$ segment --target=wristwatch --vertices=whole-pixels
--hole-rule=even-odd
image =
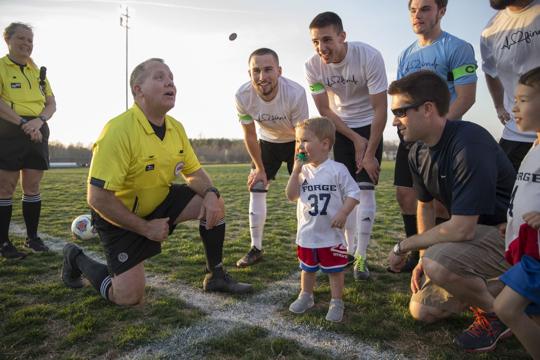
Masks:
[[[392,251],[396,256],[401,256],[405,254],[402,252],[400,242],[399,242],[395,244]]]
[[[19,125],[20,127],[27,123],[28,121],[28,120],[21,117],[19,120],[20,120],[20,124]]]
[[[48,120],[46,116],[42,115],[39,115],[38,118],[44,122],[46,122]]]
[[[215,193],[218,199],[220,198],[220,193],[218,189],[215,187],[211,186],[207,188],[204,193],[204,195],[205,197],[208,192],[212,192]]]

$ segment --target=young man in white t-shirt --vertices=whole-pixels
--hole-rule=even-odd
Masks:
[[[522,75],[516,88],[515,99],[515,104],[512,110],[518,129],[524,131],[534,131],[537,135],[537,140],[523,160],[517,175],[508,212],[508,221],[505,234],[506,246],[506,258],[513,267],[507,271],[499,278],[506,286],[494,301],[494,310],[499,317],[512,331],[526,349],[533,359],[540,359],[540,291],[540,145],[540,66]]]
[[[540,37],[538,33],[540,29],[540,0],[490,0],[491,6],[498,11],[489,22],[483,30],[480,41],[480,47],[482,59],[482,69],[485,74],[487,84],[500,122],[505,126],[499,143],[517,171],[522,160],[529,150],[536,137],[535,132],[524,132],[519,130],[511,113],[515,89],[520,75],[540,65]]]
[[[252,265],[261,259],[263,254],[262,242],[267,210],[266,205],[266,197],[269,186],[269,181],[273,180],[282,163],[285,161],[290,175],[294,163],[295,139],[294,125],[308,118],[308,106],[304,88],[295,82],[281,76],[282,72],[276,52],[267,48],[261,48],[254,51],[249,58],[249,74],[251,80],[240,87],[236,94],[236,105],[238,116],[244,132],[244,140],[246,148],[252,160],[252,170],[248,177],[247,185],[250,192],[249,215],[251,246],[247,254],[235,263],[239,267],[244,267]],[[256,123],[259,131],[257,137]]]
[[[307,79],[313,98],[320,114],[333,121],[337,129],[334,150],[334,159],[346,166],[360,188],[360,204],[350,217],[346,228],[347,248],[349,254],[354,254],[356,259],[354,270],[355,279],[362,281],[370,277],[366,262],[367,248],[370,239],[376,211],[375,194],[374,190],[378,180],[382,155],[382,134],[387,120],[387,78],[383,59],[379,51],[365,43],[345,41],[346,37],[340,17],[332,12],[325,12],[316,16],[309,25],[312,42],[317,53],[308,60],[305,65]]]
[[[329,276],[332,299],[326,317],[328,321],[341,322],[344,310],[342,298],[344,283],[344,270],[347,264],[347,250],[345,246],[345,236],[343,231],[347,218],[360,199],[360,190],[344,165],[329,159],[329,153],[335,140],[335,126],[328,118],[313,118],[300,123],[296,128],[296,140],[299,153],[286,189],[287,197],[290,201],[297,201],[297,252],[301,270],[301,291],[298,298],[290,305],[289,310],[294,313],[302,313],[314,305],[313,292],[316,280],[316,272],[320,269]]]

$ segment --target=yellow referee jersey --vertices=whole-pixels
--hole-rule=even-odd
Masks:
[[[147,216],[164,200],[168,193],[169,187],[175,178],[181,174],[190,174],[200,169],[201,166],[193,150],[182,125],[170,116],[165,117],[166,134],[163,140],[159,139],[146,117],[136,103],[132,108],[107,123],[93,147],[93,155],[88,180],[90,184],[114,192],[116,197],[130,210],[141,217]]]
[[[46,97],[53,95],[50,85],[46,78],[45,94],[41,91],[39,84],[39,75],[40,71],[36,65],[32,62],[23,67],[15,63],[6,55],[0,59],[0,99],[6,103],[20,116],[39,116],[45,105]]]

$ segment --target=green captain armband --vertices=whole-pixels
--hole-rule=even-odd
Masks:
[[[462,77],[470,75],[475,74],[476,70],[479,67],[475,64],[467,64],[452,70],[452,76],[454,81],[455,81]]]
[[[314,83],[316,84],[309,85],[310,91],[313,93],[319,92],[323,90],[324,90],[324,85],[321,83]]]
[[[242,121],[249,121],[253,120],[251,115],[247,114],[238,114],[239,120]]]

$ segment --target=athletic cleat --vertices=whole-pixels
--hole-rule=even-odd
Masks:
[[[220,268],[213,272],[206,275],[203,282],[203,291],[220,292],[224,292],[234,294],[244,294],[252,291],[252,285],[250,284],[238,282],[231,277],[224,269]]]
[[[10,259],[21,259],[25,258],[28,254],[18,251],[16,247],[8,240],[1,245],[0,246],[0,255],[5,258]]]
[[[469,352],[486,352],[494,350],[498,341],[511,336],[512,334],[510,329],[503,323],[499,320],[495,313],[487,313],[478,308],[471,308],[474,314],[475,320],[467,329],[454,339],[454,343],[463,350]]]
[[[298,297],[289,307],[289,311],[297,314],[301,314],[303,313],[310,308],[314,306],[314,299],[313,294],[312,294],[305,292],[301,292]]]
[[[259,250],[254,245],[249,251],[247,254],[237,261],[236,266],[239,267],[245,267],[250,266],[261,260],[263,255],[263,249]]]
[[[45,252],[49,251],[49,249],[44,243],[41,238],[37,237],[36,238],[30,239],[27,238],[24,245],[28,248],[36,252]]]
[[[344,304],[342,300],[340,299],[331,299],[331,300],[328,311],[326,316],[326,320],[333,322],[341,322],[343,318],[344,310]]]
[[[361,256],[356,257],[354,264],[353,273],[353,275],[355,280],[365,280],[369,279],[370,275],[370,272],[367,266],[367,259]]]
[[[75,259],[83,250],[76,245],[71,243],[67,243],[63,249],[63,258],[62,279],[64,283],[67,287],[74,288],[79,288],[83,287],[83,284],[81,276],[81,271],[77,267]]]

